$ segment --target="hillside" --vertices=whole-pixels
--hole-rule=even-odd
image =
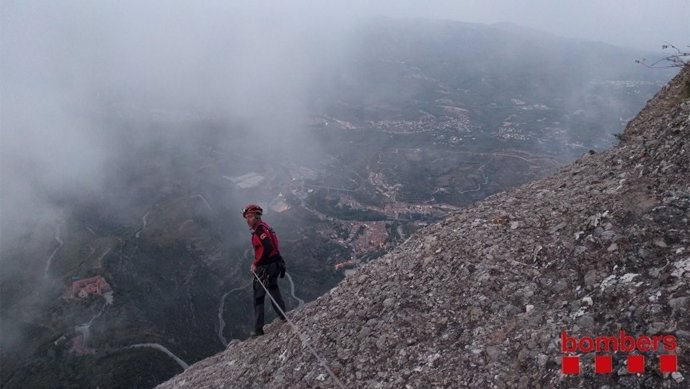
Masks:
[[[350,388],[515,387],[599,387],[603,385],[626,387],[683,387],[688,383],[687,363],[690,353],[685,345],[690,339],[690,225],[690,150],[690,68],[686,67],[648,103],[641,113],[627,125],[620,144],[610,151],[588,154],[549,177],[491,197],[421,230],[388,254],[364,266],[325,295],[289,314],[311,344],[321,353],[345,385]],[[262,338],[231,343],[226,351],[195,364],[158,388],[239,387],[337,387],[287,325],[271,324]],[[616,335],[622,329],[634,336],[674,335],[678,341],[679,374],[660,375],[655,352],[648,352],[645,374],[627,374],[624,367],[625,353],[614,353],[612,374],[593,374],[591,361],[595,353],[582,354],[582,374],[569,376],[561,375],[561,330],[574,337]]]

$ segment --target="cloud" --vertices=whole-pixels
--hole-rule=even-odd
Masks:
[[[3,229],[7,231],[9,220],[17,220],[35,210],[55,207],[47,200],[55,193],[103,192],[107,177],[106,172],[122,155],[133,133],[144,129],[124,128],[112,118],[137,118],[144,121],[156,116],[212,118],[231,127],[241,122],[247,131],[244,138],[260,145],[270,155],[277,153],[299,155],[319,147],[304,131],[303,119],[311,104],[318,103],[324,74],[344,63],[351,34],[361,20],[377,15],[397,17],[429,17],[488,23],[507,21],[568,35],[634,46],[639,43],[647,47],[664,36],[674,42],[690,36],[686,22],[690,7],[686,1],[670,1],[660,8],[655,2],[627,1],[550,2],[545,0],[496,2],[435,0],[423,3],[408,1],[331,1],[300,0],[287,2],[275,1],[209,1],[205,2],[107,1],[33,2],[3,1],[0,15],[2,68],[0,74],[0,135]],[[136,133],[138,142],[152,142],[159,134]],[[240,138],[228,132],[227,141]],[[42,205],[29,206],[43,198]]]
[[[31,219],[56,207],[51,202],[55,195],[103,191],[107,165],[118,162],[132,129],[122,128],[113,118],[140,119],[144,122],[158,116],[211,118],[229,124],[243,122],[257,141],[268,149],[302,144],[301,121],[309,85],[308,77],[319,65],[305,44],[310,39],[310,23],[299,24],[296,10],[257,6],[241,7],[223,2],[196,4],[185,2],[158,4],[151,2],[49,2],[38,5],[21,2],[3,2],[2,18],[2,58],[0,122],[3,232],[22,219]],[[160,134],[137,134],[138,143],[153,142]]]

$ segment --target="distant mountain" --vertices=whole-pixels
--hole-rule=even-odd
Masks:
[[[484,131],[491,131],[512,114],[526,114],[524,107],[515,107],[515,99],[522,101],[527,105],[542,104],[548,108],[543,114],[548,122],[536,122],[534,118],[521,118],[529,127],[524,131],[537,133],[551,121],[558,121],[563,132],[562,137],[547,146],[552,152],[558,143],[563,146],[566,140],[580,142],[586,147],[607,147],[613,144],[612,133],[622,128],[621,118],[628,120],[641,108],[644,101],[638,96],[650,94],[668,80],[672,72],[652,72],[634,62],[651,54],[599,43],[575,41],[515,26],[493,26],[421,19],[395,20],[382,19],[361,29],[351,50],[349,61],[332,76],[330,94],[319,90],[320,100],[329,103],[325,111],[357,121],[409,118],[419,117],[423,112],[435,115],[437,119],[445,113],[438,108],[443,105],[455,105],[468,110],[473,123]],[[576,112],[586,110],[586,117],[578,117]],[[323,94],[338,96],[331,99],[322,99]]]

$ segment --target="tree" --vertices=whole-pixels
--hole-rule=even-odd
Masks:
[[[682,67],[690,64],[690,46],[686,49],[682,50],[671,44],[667,43],[667,44],[662,45],[662,50],[670,50],[672,53],[650,64],[648,64],[644,58],[641,60],[636,60],[636,62],[650,68],[663,68]]]

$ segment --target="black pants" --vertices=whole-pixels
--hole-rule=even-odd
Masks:
[[[277,303],[280,308],[285,312],[285,304],[280,293],[278,286],[278,277],[281,272],[277,263],[258,266],[255,273],[262,281],[265,287],[269,290],[270,294]],[[255,277],[253,282],[254,302],[254,327],[255,331],[263,331],[264,321],[264,302],[266,293],[264,289]],[[272,300],[271,302],[274,310],[281,319],[286,319]]]

